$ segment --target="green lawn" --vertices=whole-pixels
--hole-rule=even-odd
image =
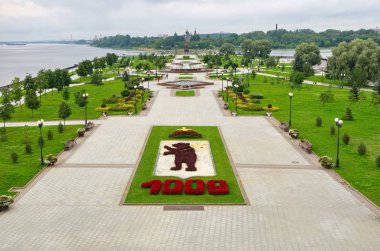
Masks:
[[[121,80],[105,81],[103,85],[97,86],[90,84],[81,85],[69,88],[70,94],[69,100],[67,101],[71,108],[72,112],[71,116],[67,119],[73,120],[78,119],[84,119],[85,113],[85,107],[79,107],[74,101],[74,94],[84,88],[89,95],[88,100],[88,108],[87,110],[89,119],[94,119],[100,116],[99,112],[95,111],[95,108],[101,106],[103,99],[108,98],[114,94],[119,95],[124,88],[124,84]],[[25,121],[34,121],[42,118],[45,120],[61,120],[58,116],[58,109],[60,104],[63,100],[61,93],[54,91],[54,93],[48,93],[42,97],[42,103],[40,108],[34,111],[34,116],[33,118],[31,110],[27,108],[23,104],[22,108],[16,107],[15,111],[12,115],[12,119],[8,122]]]
[[[333,102],[322,105],[319,101],[319,94],[330,87],[325,87],[309,85],[303,85],[302,89],[297,89],[291,90],[286,81],[282,80],[278,83],[275,79],[271,84],[271,77],[265,84],[263,76],[258,76],[250,87],[251,93],[260,92],[265,96],[260,105],[264,106],[271,104],[280,108],[280,110],[271,114],[280,121],[288,122],[289,118],[289,100],[288,93],[293,91],[294,95],[292,105],[292,122],[293,128],[299,129],[301,138],[306,138],[312,142],[314,151],[320,156],[325,155],[332,156],[335,162],[336,150],[336,135],[330,135],[330,126],[334,124],[334,117],[342,118],[347,107],[351,107],[354,118],[354,121],[345,121],[341,130],[341,134],[348,133],[351,138],[351,142],[347,145],[341,144],[340,168],[336,170],[345,180],[375,203],[380,206],[380,168],[375,166],[375,157],[380,154],[380,112],[371,103],[371,93],[365,93],[367,98],[364,102],[351,105],[348,99],[349,90],[334,88],[330,89],[335,95]],[[357,147],[362,140],[366,144],[368,151],[367,155],[361,156],[357,155]],[[258,112],[253,112],[238,110],[238,114],[264,115],[264,111]],[[315,122],[317,116],[321,116],[323,123],[321,127],[316,127]],[[233,112],[236,107],[232,101],[228,104]]]
[[[12,187],[24,187],[42,168],[40,165],[40,149],[37,143],[39,135],[39,128],[36,126],[30,127],[10,127],[6,128],[6,132],[8,140],[4,142],[0,141],[0,171],[0,194],[6,194],[11,195],[14,194],[7,191]],[[76,129],[81,126],[66,126],[64,131],[61,135],[57,131],[57,126],[44,126],[42,130],[45,144],[43,148],[44,158],[49,153],[56,155],[63,150],[64,143],[69,139],[76,138]],[[27,135],[32,148],[32,154],[25,154],[25,145],[23,142]],[[18,154],[19,158],[17,163],[13,164],[10,157],[11,152],[15,152]],[[49,141],[46,136],[49,129],[53,130],[53,140]]]
[[[329,79],[324,76],[318,75],[313,75],[315,76],[310,76],[305,79],[308,80],[318,82],[329,84],[337,85],[341,85],[342,83],[342,81],[341,80],[337,80]],[[344,81],[344,85],[347,85],[347,81]]]
[[[157,195],[149,195],[149,188],[141,188],[140,183],[156,179],[164,180],[169,179],[179,179],[174,177],[158,177],[153,175],[153,171],[155,166],[159,145],[161,140],[169,140],[169,134],[181,127],[165,126],[156,126],[153,127],[145,149],[129,190],[125,202],[127,204],[150,204],[154,203],[167,204],[175,203],[190,204],[244,204],[244,199],[241,193],[225,149],[219,134],[217,127],[187,127],[203,135],[202,140],[209,140],[217,175],[208,177],[192,177],[191,179],[216,180],[221,179],[227,181],[229,188],[230,194],[226,195],[210,195],[206,193],[203,195],[163,195],[161,192]]]
[[[188,97],[195,96],[195,94],[194,90],[190,90],[186,91],[176,91],[176,96],[184,97]]]
[[[183,75],[178,77],[180,78],[178,79],[183,80],[190,80],[194,78],[191,76],[185,76]]]

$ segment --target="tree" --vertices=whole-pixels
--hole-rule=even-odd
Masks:
[[[365,71],[360,68],[356,67],[355,67],[351,73],[350,79],[353,85],[355,85],[360,91],[360,87],[365,86],[365,85],[367,81],[367,77]]]
[[[5,129],[5,121],[11,119],[11,115],[14,111],[14,107],[12,104],[12,99],[10,90],[7,88],[3,88],[1,92],[2,96],[2,98],[0,108],[0,118],[3,120],[4,124],[4,131]]]
[[[84,107],[86,103],[86,101],[83,97],[83,94],[87,91],[83,89],[81,90],[80,91],[75,93],[74,96],[75,103],[80,107]]]
[[[69,99],[70,95],[70,93],[67,87],[65,88],[64,89],[62,95],[64,100],[67,101]]]
[[[33,77],[32,78],[31,74],[27,73],[23,82],[24,88],[25,90],[29,90],[31,89],[36,91],[37,90],[37,86],[35,84]]]
[[[254,50],[257,56],[261,58],[265,58],[269,57],[269,56],[271,52],[272,45],[270,41],[266,39],[260,39],[262,40],[258,40],[254,41]]]
[[[19,103],[20,109],[22,109],[21,102],[21,100],[23,96],[23,92],[22,87],[20,81],[20,80],[17,76],[12,82],[11,88],[12,99],[15,103]]]
[[[293,88],[296,87],[300,87],[302,84],[305,78],[305,75],[301,72],[297,71],[293,71],[290,76],[290,82],[292,83],[291,87]]]
[[[102,75],[101,71],[97,70],[95,70],[92,75],[91,78],[91,84],[98,85],[102,85]]]
[[[328,102],[332,102],[334,98],[334,94],[330,91],[332,90],[328,90],[323,92],[321,92],[319,97],[320,101],[323,105]]]
[[[33,90],[29,90],[26,92],[25,99],[25,103],[26,107],[32,110],[32,117],[34,117],[34,110],[38,109],[40,107],[40,103],[38,99],[35,91]]]
[[[71,114],[71,109],[69,105],[65,102],[62,102],[59,107],[58,116],[58,117],[63,119],[64,121],[64,126],[65,124],[66,117],[67,119]]]
[[[313,43],[302,43],[296,47],[295,52],[295,62],[293,66],[294,70],[301,71],[307,76],[312,75],[313,73],[312,66],[318,64],[320,64],[321,60],[320,51],[317,45]]]
[[[364,71],[367,80],[374,82],[376,81],[380,73],[380,57],[377,55],[380,55],[380,46],[375,42],[371,39],[366,40],[356,39],[348,43],[344,42],[341,43],[336,47],[332,49],[332,55],[329,59],[328,62],[327,70],[332,78],[336,79],[340,79],[342,72],[350,76],[353,72],[355,68]]]
[[[89,60],[85,60],[80,63],[79,63],[77,71],[78,76],[83,77],[85,77],[92,74],[93,72],[93,65],[91,61]]]
[[[276,57],[268,57],[265,61],[265,63],[267,67],[268,68],[272,68],[277,66],[278,61]]]
[[[354,102],[358,102],[360,99],[359,89],[358,89],[357,85],[354,84],[351,89],[350,92],[349,96],[349,100],[353,103]]]
[[[47,89],[49,85],[48,81],[48,77],[45,70],[43,69],[41,69],[38,73],[36,79],[37,92],[39,93],[40,98],[40,102],[41,104],[42,95],[43,91]]]
[[[219,51],[220,54],[226,56],[230,56],[235,54],[235,48],[233,44],[229,43],[224,43],[221,47]]]
[[[118,58],[118,56],[114,53],[107,53],[106,56],[106,61],[109,66],[111,66],[115,63],[117,62]]]

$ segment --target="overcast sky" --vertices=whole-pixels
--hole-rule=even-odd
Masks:
[[[71,33],[74,39],[92,39],[96,35],[102,35],[129,34],[135,36],[155,36],[159,34],[182,34],[187,28],[193,31],[195,27],[199,33],[224,32],[242,33],[257,30],[266,30],[274,29],[277,22],[280,28],[293,29],[309,28],[319,31],[329,28],[346,30],[364,28],[374,28],[380,25],[380,0],[237,0],[78,0],[0,0],[0,41],[23,40],[70,39]]]

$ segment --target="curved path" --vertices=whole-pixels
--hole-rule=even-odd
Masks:
[[[22,193],[17,202],[9,211],[0,213],[0,233],[3,240],[0,244],[0,249],[9,250],[311,250],[377,250],[380,245],[380,221],[378,215],[315,163],[315,159],[301,152],[296,145],[273,125],[275,121],[262,117],[226,117],[220,109],[214,91],[220,88],[221,82],[215,82],[215,85],[200,90],[200,95],[195,97],[172,97],[169,90],[152,84],[152,89],[158,92],[156,99],[147,116],[133,117],[111,117],[105,120],[56,167],[48,169]],[[250,205],[244,206],[205,206],[204,211],[164,211],[162,206],[120,206],[124,191],[137,163],[150,129],[154,125],[212,125],[219,126]],[[199,74],[200,79],[206,76]]]

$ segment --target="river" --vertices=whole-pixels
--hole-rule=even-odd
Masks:
[[[10,45],[0,44],[0,86],[9,85],[16,75],[22,79],[24,78],[26,73],[31,73],[34,77],[40,69],[45,69],[66,68],[74,65],[85,59],[92,59],[95,57],[103,56],[107,53],[112,52],[119,55],[123,54],[130,55],[138,55],[139,51],[106,49],[93,47],[87,45],[65,44],[37,44],[15,45]]]
[[[139,51],[127,50],[116,50],[92,47],[87,45],[63,44],[37,44],[15,45],[10,45],[0,44],[0,86],[8,85],[16,76],[23,79],[26,73],[31,73],[34,77],[40,69],[45,69],[66,68],[74,65],[85,59],[92,59],[96,57],[104,56],[107,52],[112,52],[120,55],[124,54],[130,56],[139,54]],[[271,54],[273,56],[294,56],[294,49],[274,49]],[[325,58],[331,56],[331,50],[327,49],[321,49],[321,56]]]

